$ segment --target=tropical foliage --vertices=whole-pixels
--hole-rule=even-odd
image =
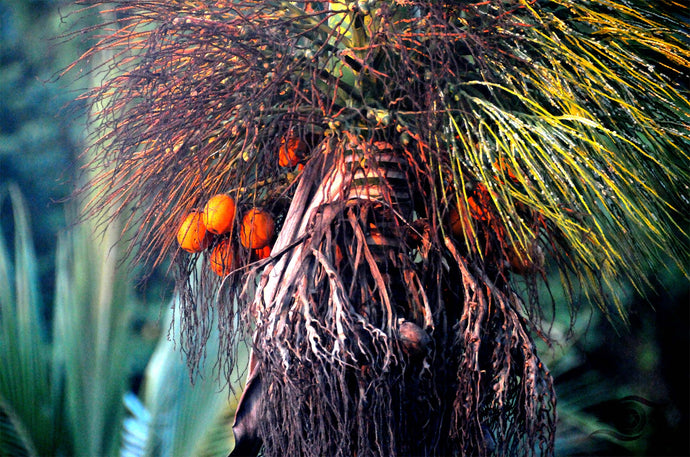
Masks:
[[[255,387],[244,405],[259,408],[262,421],[248,425],[253,439],[261,438],[266,455],[552,454],[556,416],[552,376],[537,355],[531,332],[546,336],[540,322],[549,322],[552,296],[537,286],[556,270],[573,306],[579,289],[610,318],[626,316],[616,291],[623,282],[644,290],[647,273],[669,260],[682,269],[688,264],[688,162],[690,114],[687,81],[690,59],[687,31],[678,17],[687,10],[675,2],[592,0],[469,2],[378,1],[133,1],[116,2],[99,42],[82,59],[87,62],[105,51],[113,58],[93,66],[105,79],[87,97],[97,105],[92,188],[91,213],[123,218],[125,227],[136,227],[133,245],[140,261],[158,264],[172,254],[180,297],[181,345],[193,367],[201,360],[214,327],[219,330],[221,362],[227,374],[234,370],[237,342],[254,337],[254,359],[248,381]],[[217,193],[230,193],[241,212],[258,205],[277,215],[280,232],[269,259],[252,263],[252,252],[237,245],[238,268],[222,280],[197,265],[209,263],[209,251],[191,255],[175,247],[175,231],[182,218]],[[288,136],[308,143],[303,170],[281,168],[277,152]]]
[[[126,417],[124,401],[141,414],[142,404],[134,393],[128,392],[137,356],[147,358],[151,350],[141,350],[147,343],[132,332],[132,318],[136,309],[131,278],[119,267],[118,249],[112,247],[112,240],[95,239],[91,228],[84,226],[61,237],[56,262],[56,293],[51,327],[44,317],[41,297],[38,291],[37,266],[25,202],[15,185],[2,190],[2,203],[8,194],[14,216],[14,250],[8,250],[4,239],[0,238],[0,392],[0,456],[104,456],[127,455],[150,456],[225,455],[232,442],[228,417],[234,409],[226,389],[220,389],[211,363],[203,367],[204,378],[192,385],[186,365],[164,331],[154,358],[149,362],[144,390],[149,422],[144,425]],[[157,447],[133,447],[131,438],[134,428],[145,444],[157,437]],[[175,427],[177,423],[195,426]]]
[[[214,368],[215,353],[209,352],[209,359],[201,368],[199,375],[192,378],[175,342],[179,335],[179,324],[172,328],[170,335],[163,334],[147,366],[141,396],[128,392],[125,397],[125,403],[130,414],[123,423],[124,431],[120,457],[194,456],[205,457],[225,456],[233,443],[231,425],[236,406],[227,383],[219,385],[217,373]],[[218,346],[217,331],[210,338],[211,351]],[[172,318],[174,303],[164,322],[173,325]],[[240,385],[240,380],[235,378],[235,385]]]
[[[82,455],[105,454],[117,448],[116,434],[108,434],[106,424],[113,426],[122,418],[121,396],[124,392],[126,368],[123,351],[113,352],[113,347],[124,335],[122,326],[125,307],[110,308],[109,286],[117,286],[112,270],[105,268],[100,278],[92,264],[93,252],[76,252],[68,247],[72,241],[68,238],[63,239],[59,248],[53,331],[46,328],[36,274],[36,261],[23,199],[15,187],[9,187],[15,223],[14,266],[3,239],[2,247],[1,310],[2,332],[0,336],[2,355],[1,391],[3,411],[3,455],[52,455],[59,454]],[[88,352],[85,347],[97,349]]]

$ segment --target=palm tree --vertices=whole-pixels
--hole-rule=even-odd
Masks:
[[[193,368],[204,357],[206,341],[215,325],[220,333],[220,367],[231,373],[239,343],[250,341],[253,349],[245,391],[236,417],[236,453],[263,449],[265,455],[504,455],[553,453],[556,404],[552,378],[536,352],[533,334],[547,339],[553,301],[540,285],[559,277],[575,310],[578,289],[613,321],[626,319],[616,288],[623,282],[644,290],[646,274],[666,263],[687,266],[689,111],[687,78],[690,67],[689,35],[681,19],[688,9],[672,1],[612,0],[392,1],[233,1],[130,0],[115,3],[113,20],[100,27],[104,33],[83,61],[107,49],[116,57],[94,70],[104,75],[103,83],[85,96],[104,106],[97,119],[94,167],[103,170],[91,184],[105,190],[92,197],[91,212],[98,214],[104,206],[138,230],[131,244],[139,261],[158,264],[170,257],[182,300],[180,344]],[[272,212],[280,229],[269,258],[259,260],[233,236],[241,230],[238,216],[232,234],[215,237],[209,249],[191,255],[174,244],[180,219],[218,192],[232,195],[241,213],[256,205]],[[226,238],[235,247],[235,270],[221,279],[197,263],[209,264],[211,249]],[[301,142],[300,167],[280,167],[278,152],[293,140]]]

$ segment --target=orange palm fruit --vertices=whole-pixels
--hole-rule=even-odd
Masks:
[[[519,179],[515,174],[514,170],[510,163],[506,159],[502,157],[493,163],[493,167],[497,170],[503,175],[508,177],[515,184],[519,183]],[[497,178],[500,183],[503,184],[501,180]]]
[[[212,233],[217,234],[223,234],[231,231],[234,221],[236,210],[236,206],[234,200],[229,196],[225,194],[217,194],[210,198],[206,204],[203,213],[204,215],[203,220],[207,230]]]
[[[261,249],[268,245],[271,241],[275,233],[275,222],[271,215],[267,212],[258,208],[253,208],[244,215],[240,232],[240,241],[244,247],[252,249]]]
[[[207,233],[205,225],[203,221],[203,213],[195,210],[189,213],[185,218],[179,228],[177,234],[177,241],[182,249],[189,252],[199,252],[207,248],[212,237]]]
[[[534,244],[530,249],[529,255],[521,249],[513,245],[509,245],[506,250],[507,260],[511,271],[519,275],[524,275],[538,270],[543,266],[544,260],[544,254],[542,249],[538,244]]]
[[[467,200],[470,213],[475,220],[487,220],[489,217],[491,201],[491,197],[488,190],[484,184],[478,183],[473,193]]]
[[[270,256],[271,252],[271,245],[267,245],[262,248],[258,249],[254,249],[253,253],[253,257],[258,260],[261,260],[266,258]]]
[[[234,254],[232,245],[229,239],[223,239],[213,248],[210,259],[210,266],[213,271],[220,276],[226,276],[233,270]]]
[[[448,219],[452,234],[457,237],[460,237],[464,235],[464,226],[459,212],[457,208],[453,206],[450,209],[449,215],[449,219]]]
[[[279,165],[282,167],[293,167],[299,163],[307,152],[307,143],[299,137],[291,135],[287,135],[282,138],[279,150]]]

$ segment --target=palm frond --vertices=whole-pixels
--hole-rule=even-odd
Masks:
[[[53,326],[53,364],[56,375],[64,376],[65,413],[71,427],[81,438],[74,441],[74,455],[113,455],[118,446],[117,435],[124,414],[121,399],[126,390],[130,359],[127,351],[131,307],[133,302],[131,280],[123,269],[115,269],[120,261],[117,248],[112,246],[112,239],[94,240],[89,227],[83,226],[80,233],[68,233],[60,239],[57,252],[57,269],[58,273]]]
[[[125,400],[130,415],[125,421],[121,456],[220,456],[225,456],[232,445],[232,431],[231,424],[235,406],[229,387],[226,383],[221,384],[212,362],[218,357],[214,352],[218,348],[217,331],[212,334],[207,344],[210,349],[207,360],[191,381],[187,366],[174,342],[179,336],[179,323],[174,323],[171,340],[166,334],[162,336],[146,370],[142,400],[132,393],[128,393]],[[167,315],[165,322],[172,323],[172,310]],[[246,353],[244,362],[240,361],[240,366],[246,364]]]
[[[0,239],[0,362],[3,368],[0,374],[0,396],[3,400],[3,416],[8,422],[2,421],[9,426],[2,429],[10,435],[3,435],[3,440],[19,442],[26,451],[33,455],[47,454],[56,448],[60,433],[64,428],[54,396],[49,361],[49,349],[46,331],[41,324],[42,305],[38,291],[36,268],[37,263],[32,242],[30,226],[23,198],[15,184],[2,189],[3,199],[8,194],[14,217],[14,263],[6,249],[4,239]]]
[[[126,353],[127,327],[125,291],[129,288],[125,272],[114,273],[115,258],[109,257],[110,245],[95,243],[87,227],[60,239],[57,250],[55,307],[52,334],[44,324],[42,307],[37,290],[38,283],[35,274],[36,259],[31,242],[31,234],[22,197],[16,187],[10,185],[9,193],[15,218],[15,252],[13,266],[2,239],[0,242],[0,291],[1,305],[0,358],[3,368],[0,374],[0,397],[2,404],[3,444],[18,446],[10,455],[19,454],[21,446],[28,455],[53,455],[61,453],[78,456],[113,455],[118,445],[116,440],[122,416],[121,397],[125,390],[129,361]]]
[[[521,203],[551,221],[576,276],[601,306],[612,297],[622,314],[615,292],[621,279],[643,288],[638,279],[666,262],[665,252],[673,251],[677,265],[684,269],[688,262],[687,199],[683,195],[689,178],[687,169],[690,116],[686,81],[689,61],[688,32],[674,19],[639,5],[635,9],[618,2],[590,2],[556,1],[537,6],[522,5],[527,14],[519,14],[523,26],[510,32],[513,39],[498,40],[500,51],[476,57],[484,71],[479,79],[449,83],[445,105],[449,114],[449,131],[463,138],[456,142],[458,168],[472,169],[476,178],[490,189],[510,242],[526,247],[536,237],[528,219],[521,218],[514,208]],[[514,179],[506,179],[506,171],[496,168],[498,162],[508,164]]]

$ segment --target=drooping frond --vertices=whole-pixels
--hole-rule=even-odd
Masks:
[[[553,224],[563,248],[564,261],[586,286],[602,285],[604,294],[614,291],[622,278],[636,283],[651,270],[671,260],[683,268],[687,265],[687,201],[689,121],[688,80],[689,49],[687,32],[675,18],[643,7],[608,1],[596,2],[555,1],[521,5],[524,12],[513,16],[520,24],[510,29],[510,38],[492,41],[499,49],[474,57],[481,70],[471,78],[447,83],[443,105],[449,112],[447,135],[459,169],[471,169],[478,180],[488,188],[511,241],[524,248],[536,237],[529,218],[514,217],[523,205]],[[601,304],[609,298],[589,289]]]
[[[274,159],[282,136],[291,130],[314,141],[331,130],[365,130],[386,125],[396,129],[403,141],[416,141],[435,153],[425,173],[437,173],[444,205],[455,205],[453,195],[467,206],[468,188],[485,185],[506,245],[517,245],[518,256],[531,258],[535,239],[555,250],[564,273],[574,272],[601,303],[620,278],[634,279],[669,259],[684,267],[687,263],[688,112],[688,32],[668,4],[653,9],[642,3],[514,0],[500,3],[406,2],[345,3],[331,2],[123,2],[112,11],[118,19],[102,29],[107,32],[85,59],[103,49],[115,50],[115,59],[103,65],[106,77],[91,96],[104,104],[97,123],[103,122],[95,165],[106,167],[98,180],[103,186],[92,207],[111,206],[127,212],[131,223],[139,228],[140,256],[159,262],[174,248],[172,232],[182,215],[216,192],[230,192],[242,202],[274,201],[288,192],[289,183]],[[539,214],[547,230],[536,229],[533,214]]]

